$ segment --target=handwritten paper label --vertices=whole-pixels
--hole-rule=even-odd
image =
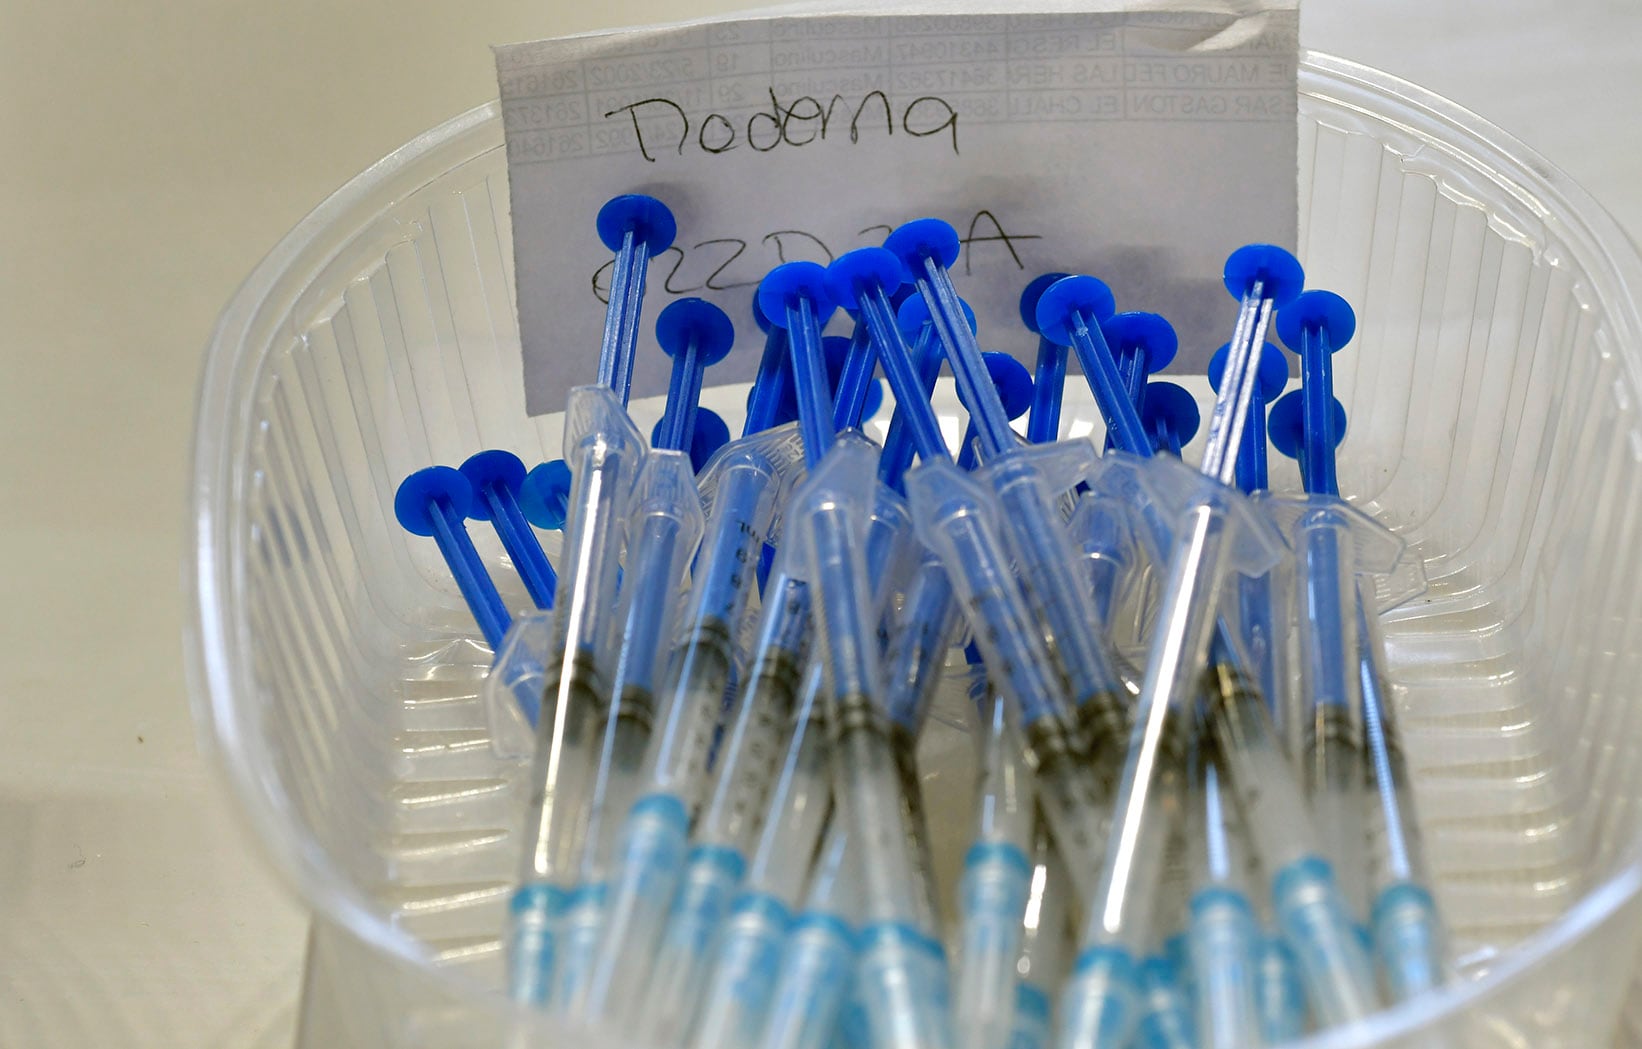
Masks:
[[[568,389],[594,379],[612,257],[596,236],[593,219],[605,199],[622,192],[649,192],[674,209],[680,231],[673,247],[653,261],[633,395],[663,393],[669,368],[649,329],[658,310],[677,295],[702,296],[725,308],[738,327],[736,348],[708,377],[709,384],[750,380],[762,342],[749,307],[756,283],[773,265],[801,258],[824,263],[852,248],[880,242],[893,225],[930,214],[951,221],[964,241],[954,281],[979,316],[981,344],[1032,359],[1036,341],[1019,322],[1018,297],[1028,280],[1048,270],[1094,273],[1113,286],[1120,308],[1164,312],[1182,335],[1176,370],[1198,371],[1229,334],[1235,311],[1218,278],[1226,254],[1247,241],[1295,244],[1297,14],[1290,8],[1238,14],[1197,11],[983,15],[798,16],[715,22],[519,44],[497,49],[497,62],[508,154],[524,379],[531,414],[561,410]]]

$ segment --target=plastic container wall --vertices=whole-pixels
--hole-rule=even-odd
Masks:
[[[1405,536],[1426,563],[1431,589],[1387,621],[1394,689],[1439,894],[1470,980],[1314,1043],[1320,1046],[1587,1046],[1613,1043],[1642,921],[1642,760],[1642,542],[1642,441],[1637,433],[1642,265],[1627,238],[1578,188],[1519,144],[1457,107],[1374,71],[1313,55],[1301,73],[1302,256],[1312,285],[1341,291],[1358,308],[1360,336],[1336,362],[1338,390],[1352,416],[1339,470],[1344,493]],[[513,872],[523,769],[492,756],[478,691],[490,658],[431,544],[404,537],[390,514],[393,488],[411,470],[503,446],[533,463],[556,455],[560,419],[526,419],[520,385],[500,113],[490,105],[425,134],[350,183],[282,241],[230,303],[208,348],[195,444],[190,665],[198,717],[258,838],[316,913],[302,1033],[304,1046],[496,1047],[537,1024],[501,999],[498,936]],[[957,790],[931,791],[938,851],[955,855],[967,813],[938,807]],[[501,565],[500,545],[475,528],[482,555]],[[1626,1044],[1642,1045],[1642,1019],[1624,1025]],[[942,756],[925,774],[960,775]],[[941,754],[967,755],[946,733]],[[1297,486],[1274,459],[1275,484]]]

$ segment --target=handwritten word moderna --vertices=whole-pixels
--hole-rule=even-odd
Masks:
[[[958,154],[958,111],[940,96],[919,96],[900,108],[898,120],[895,105],[884,91],[874,90],[865,94],[852,110],[845,96],[836,93],[825,106],[813,95],[799,96],[784,106],[772,86],[768,91],[770,109],[753,111],[743,127],[722,113],[712,112],[695,122],[678,102],[661,96],[642,99],[603,113],[605,119],[615,119],[625,114],[631,123],[641,155],[647,162],[657,161],[650,147],[671,144],[671,137],[653,126],[648,141],[642,121],[665,121],[677,127],[676,153],[682,156],[692,143],[705,154],[724,154],[744,144],[757,152],[769,152],[781,146],[802,147],[845,134],[844,117],[848,115],[847,138],[852,145],[860,142],[865,132],[875,132],[881,121],[885,134],[893,137],[898,129],[911,138],[926,138],[944,133],[954,155]]]

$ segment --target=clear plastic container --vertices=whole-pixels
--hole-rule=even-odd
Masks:
[[[1340,290],[1358,307],[1361,334],[1335,365],[1352,422],[1340,459],[1344,493],[1404,535],[1425,560],[1431,590],[1386,623],[1396,695],[1438,891],[1469,979],[1354,1028],[1316,1037],[1315,1046],[1584,1046],[1642,1042],[1620,1014],[1631,980],[1642,906],[1642,437],[1638,430],[1642,264],[1633,245],[1592,200],[1536,154],[1463,109],[1376,71],[1314,54],[1301,71],[1301,253],[1313,285]],[[414,469],[502,446],[533,462],[555,457],[561,421],[525,417],[519,381],[504,150],[494,104],[427,132],[353,180],[280,242],[230,302],[207,349],[194,451],[188,652],[197,716],[257,837],[316,914],[301,1035],[304,1046],[486,1047],[555,1043],[552,1029],[502,998],[497,938],[513,871],[521,769],[492,755],[478,694],[490,658],[431,544],[404,536],[389,510],[396,483]],[[960,848],[966,790],[931,791],[937,850],[950,863]],[[969,749],[939,728],[926,776],[954,775]],[[1087,401],[1067,405],[1071,432],[1099,429]],[[475,528],[484,557],[498,565],[501,549]]]

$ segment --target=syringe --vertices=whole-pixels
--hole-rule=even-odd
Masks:
[[[741,852],[750,834],[758,834],[743,890],[721,932],[695,1030],[694,1043],[704,1049],[752,1044],[767,1009],[773,966],[812,851],[830,805],[821,664],[813,659],[805,678],[797,711],[782,721],[783,704],[752,696],[740,704],[728,734],[714,789],[696,831],[697,850],[709,845]],[[880,486],[867,541],[869,572],[874,579],[894,578],[887,570],[906,522],[901,501]],[[903,731],[913,735],[934,679],[913,678],[890,692],[899,746]],[[944,575],[929,579],[920,569],[907,589],[909,610],[940,602]],[[835,404],[833,423],[849,428],[858,425],[866,398],[863,394],[847,411]],[[922,666],[915,651],[905,657],[914,666]],[[899,643],[907,632],[891,635]]]
[[[761,1039],[789,926],[831,809],[831,789],[822,665],[812,659],[786,750],[769,794],[768,808],[748,865],[744,886],[721,929],[691,1043],[697,1049],[752,1049]]]
[[[625,504],[645,455],[644,441],[625,411],[648,259],[670,246],[675,230],[672,214],[659,201],[638,195],[614,198],[598,213],[599,236],[617,255],[597,384],[573,389],[566,408],[563,450],[573,478],[555,606],[553,643],[550,647],[524,842],[521,882],[510,903],[508,947],[511,992],[517,1000],[542,1003],[549,997],[556,950],[554,927],[568,902],[567,885],[582,843],[595,758],[597,721],[609,692],[599,664],[610,648]]]
[[[1082,586],[1070,568],[1078,557],[1057,511],[1057,497],[1094,472],[1097,460],[1093,446],[1083,441],[1027,446],[1013,432],[997,391],[988,380],[984,361],[973,334],[963,322],[947,267],[957,258],[961,246],[955,229],[939,219],[923,219],[902,225],[888,236],[884,245],[898,256],[930,310],[933,325],[951,364],[959,395],[970,411],[985,468],[976,474],[994,491],[1005,532],[1027,596],[1052,645],[1053,656],[1066,677],[1076,707],[1103,711],[1091,724],[1117,726],[1128,695],[1108,651],[1090,625]],[[1100,752],[1107,740],[1090,739],[1088,743]]]
[[[1334,293],[1310,290],[1288,307],[1278,326],[1289,330],[1298,348],[1306,342],[1302,390],[1273,407],[1274,442],[1292,454],[1299,449],[1307,416],[1319,424],[1318,441],[1303,458],[1305,495],[1272,495],[1268,504],[1295,551],[1293,606],[1299,609],[1296,652],[1306,716],[1301,759],[1324,853],[1332,862],[1344,896],[1359,924],[1367,919],[1367,830],[1364,824],[1364,767],[1356,610],[1358,573],[1385,573],[1395,568],[1404,546],[1400,539],[1339,498],[1333,470],[1334,445],[1344,436],[1344,409],[1331,397],[1328,355],[1341,349],[1355,327],[1350,307]],[[1287,320],[1291,314],[1297,322],[1309,318],[1336,337],[1323,347]]]
[[[1279,616],[1282,577],[1292,566],[1287,558],[1271,572],[1258,576],[1240,576],[1238,580],[1236,625],[1248,673],[1255,679],[1270,711],[1278,737],[1284,740],[1296,713],[1289,706],[1293,697],[1282,651],[1287,621]],[[1282,351],[1270,343],[1261,344],[1256,383],[1236,467],[1238,488],[1246,494],[1264,493],[1268,487],[1266,407],[1280,396],[1289,379],[1288,361]],[[1229,343],[1216,352],[1210,360],[1208,375],[1212,387],[1218,391],[1231,348]]]
[[[1194,1016],[1194,983],[1187,937],[1189,882],[1186,827],[1178,826],[1165,847],[1161,880],[1158,890],[1159,901],[1149,955],[1140,963],[1140,988],[1139,1019],[1134,1041],[1135,1049],[1197,1049],[1197,1037]]]
[[[1082,750],[1070,728],[1071,707],[1041,630],[1016,578],[999,523],[995,495],[953,465],[912,357],[891,315],[888,294],[904,277],[900,261],[884,249],[864,248],[839,257],[828,272],[835,295],[858,304],[861,315],[879,346],[879,357],[921,464],[905,478],[919,538],[941,559],[997,689],[1003,692],[1021,731],[1038,778],[1042,802],[1069,867],[1083,871],[1092,866],[1093,832],[1101,818],[1095,785],[1083,763]]]
[[[1402,541],[1339,498],[1333,449],[1344,434],[1344,411],[1332,397],[1332,355],[1351,338],[1356,322],[1348,303],[1329,292],[1307,292],[1279,322],[1279,335],[1301,356],[1303,387],[1273,407],[1273,440],[1280,450],[1299,457],[1306,491],[1301,575],[1307,577],[1307,596],[1320,610],[1301,625],[1302,671],[1331,684],[1337,674],[1347,679],[1337,690],[1360,703],[1372,777],[1386,836],[1386,860],[1380,864],[1369,914],[1376,956],[1392,1000],[1402,1000],[1443,982],[1445,936],[1429,886],[1398,739],[1387,700],[1377,619],[1364,598],[1365,583],[1353,578],[1352,572],[1390,571],[1401,556]],[[1326,772],[1320,751],[1327,734],[1320,708],[1311,768]],[[1362,814],[1360,803],[1341,819]]]
[[[1187,836],[1195,883],[1188,910],[1188,946],[1196,991],[1198,1044],[1204,1049],[1255,1049],[1264,1044],[1258,1001],[1257,952],[1260,932],[1256,917],[1241,880],[1247,867],[1229,795],[1224,789],[1211,742],[1205,739],[1194,749],[1195,780]]]
[[[903,609],[893,623],[885,621],[881,631],[888,636],[884,661],[886,698],[907,820],[913,834],[912,843],[926,889],[924,897],[931,902],[936,898],[935,876],[916,758],[917,743],[950,649],[955,642],[962,622],[946,572],[938,557],[919,546],[921,558],[901,594]],[[1031,401],[1031,381],[1023,366],[1004,353],[985,354],[988,373],[1012,420],[1027,411]],[[879,582],[880,601],[891,614],[895,603],[895,580],[874,573]],[[973,423],[958,460],[960,469],[974,468]],[[931,924],[939,924],[932,902],[927,915]]]
[[[799,713],[803,664],[791,662],[788,641],[774,646],[759,645],[741,697],[732,705],[732,717],[716,755],[712,788],[698,819],[679,885],[656,955],[642,1009],[641,1031],[655,1041],[687,1031],[709,967],[708,949],[739,889],[749,849],[760,829],[783,754]],[[881,487],[866,528],[866,555],[869,578],[883,579],[899,557],[899,548],[911,531],[902,499]],[[807,616],[792,622],[808,625]]]
[[[1064,959],[1070,903],[1074,890],[1046,826],[1039,820],[1035,830],[1034,862],[1028,898],[1022,921],[1021,944],[1015,967],[1016,999],[1010,1036],[1005,1043],[1011,1049],[1048,1049],[1052,1035],[1053,996],[1064,976]]]
[[[873,1041],[879,1049],[936,1049],[951,1045],[944,951],[920,911],[921,881],[912,852],[884,700],[873,590],[868,584],[864,522],[877,494],[877,448],[854,431],[843,434],[818,463],[810,449],[827,445],[810,404],[825,403],[818,358],[809,361],[810,315],[815,303],[828,301],[819,282],[825,275],[797,262],[778,268],[765,283],[766,314],[776,314],[771,302],[784,303],[795,348],[795,374],[812,473],[789,503],[786,538],[804,567],[814,606],[820,642],[815,650],[827,669],[828,718],[832,732],[835,805],[857,851],[863,912],[858,977]],[[891,317],[887,299],[860,306],[876,339]]]
[[[641,995],[647,980],[655,941],[665,921],[684,861],[689,821],[708,787],[708,756],[732,674],[737,627],[755,584],[754,571],[769,525],[779,479],[785,468],[772,461],[771,441],[791,442],[792,431],[772,431],[768,438],[743,439],[721,453],[710,533],[696,567],[683,641],[674,652],[639,781],[642,795],[630,809],[616,851],[605,925],[592,969],[571,1009],[586,1017],[604,1015],[615,993]],[[782,573],[770,580],[755,662],[748,679],[768,684],[796,679],[802,665],[807,599]]]
[[[667,923],[683,868],[688,826],[709,786],[709,754],[733,670],[734,623],[738,623],[752,580],[738,568],[755,566],[753,535],[724,537],[734,546],[738,538],[751,549],[736,559],[734,574],[704,566],[697,594],[707,600],[691,617],[691,631],[683,649],[673,657],[672,681],[660,706],[660,731],[653,737],[643,773],[644,795],[634,804],[622,836],[603,938],[575,1012],[587,1016],[605,1016],[615,995],[625,994],[646,1002],[657,936]],[[783,302],[787,287],[770,290],[785,266],[767,277],[759,295],[766,316],[787,328],[800,407],[800,429],[807,463],[813,463],[832,442],[831,411],[820,341],[820,326],[834,307],[823,297],[805,298],[801,308],[790,311],[771,308]],[[746,675],[754,687],[786,696],[776,709],[793,709],[808,638],[808,596],[803,586],[783,571],[769,579],[754,660]],[[699,882],[689,888],[703,898],[684,899],[686,924],[706,917],[717,900],[722,908],[742,873],[734,856],[711,849],[696,853]],[[685,924],[675,947],[685,955],[699,955],[707,945]],[[648,1024],[650,1015],[641,1008],[624,1016],[629,1027]],[[677,982],[679,957],[669,956],[664,978]],[[809,275],[819,290],[823,274],[819,267],[809,263]],[[661,1001],[663,1010],[681,1006],[670,994]]]
[[[811,875],[804,908],[793,921],[782,950],[765,1026],[753,1044],[765,1049],[825,1049],[831,1043],[847,999],[856,979],[856,940],[862,905],[857,842],[842,821],[833,821]],[[709,1043],[697,1042],[705,1049]]]
[[[1236,251],[1227,264],[1226,286],[1242,299],[1234,350],[1210,424],[1201,481],[1178,519],[1159,618],[1140,694],[1098,888],[1087,913],[1079,958],[1065,998],[1060,1044],[1065,1049],[1123,1046],[1132,1033],[1138,988],[1138,953],[1146,947],[1156,871],[1179,805],[1189,705],[1195,703],[1217,622],[1220,592],[1227,574],[1238,568],[1264,570],[1279,557],[1280,544],[1229,487],[1255,376],[1253,346],[1261,342],[1273,306],[1298,294],[1303,277],[1298,262],[1280,248],[1253,246]],[[1038,308],[1045,333],[1073,344],[1105,408],[1114,407],[1107,421],[1121,448],[1143,452],[1151,446],[1132,404],[1122,393],[1110,354],[1091,320],[1110,313],[1110,293],[1091,279],[1068,278],[1047,290]]]
[[[1278,923],[1297,958],[1315,1018],[1323,1025],[1349,1022],[1365,1016],[1378,1005],[1372,969],[1331,866],[1323,856],[1301,791],[1272,731],[1269,710],[1243,677],[1221,659],[1214,667],[1209,716],[1226,778],[1239,803],[1248,832],[1272,881],[1272,900]],[[1237,339],[1227,367],[1227,384],[1239,372]],[[1249,351],[1261,344],[1263,333],[1257,326],[1245,345]],[[1247,395],[1252,398],[1258,374],[1248,374]]]
[[[954,1028],[964,1049],[998,1049],[1006,1044],[1013,1024],[1016,993],[1014,971],[1023,931],[1022,918],[1031,890],[1035,794],[1032,776],[1012,725],[1005,716],[1004,703],[991,687],[978,649],[968,649],[971,697],[979,756],[972,843],[965,856],[959,889],[960,955],[954,982]]]
[[[802,458],[794,428],[750,434],[720,450],[701,477],[702,496],[712,510],[694,575],[694,590],[683,618],[694,626],[678,650],[690,652],[688,638],[694,637],[698,645],[728,643],[729,629],[701,629],[702,616],[710,623],[739,622],[753,584],[752,572],[764,540],[774,526],[778,496]],[[653,735],[650,703],[627,706],[628,717],[615,718],[608,727],[603,766],[612,781],[584,855],[580,885],[567,920],[561,980],[554,1001],[574,1003],[600,943],[618,839],[642,782],[640,772]],[[655,652],[658,676],[672,648],[662,643]]]
[[[684,577],[705,528],[693,457],[685,455],[685,444],[693,440],[702,369],[725,356],[734,340],[733,327],[720,309],[699,299],[678,299],[661,312],[655,327],[659,343],[675,361],[665,410],[657,429],[658,445],[648,456],[636,483],[626,530],[627,565],[619,596],[619,622],[609,700],[599,727],[600,744],[588,806],[587,844],[579,860],[579,880],[566,914],[550,1002],[561,1007],[574,998],[585,975],[603,917],[607,890],[605,878],[613,845],[610,823],[623,817],[635,800],[639,768],[654,717],[654,697],[678,614]]]
[[[524,712],[539,709],[542,668],[540,660],[529,654],[505,660],[513,620],[463,524],[477,497],[469,480],[460,471],[438,466],[423,469],[407,477],[396,491],[394,509],[397,520],[409,533],[433,538],[483,636],[497,656],[491,674],[506,676],[503,685]]]

